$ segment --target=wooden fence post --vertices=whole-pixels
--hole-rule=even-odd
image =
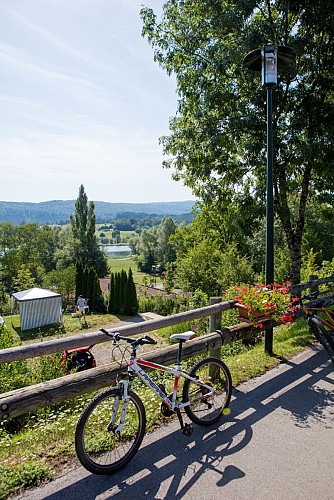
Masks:
[[[222,313],[221,311],[217,313],[215,313],[210,315],[209,328],[209,333],[213,332],[217,330],[221,330]],[[221,357],[220,346],[219,348],[215,348],[210,350],[209,355],[221,359]],[[209,304],[212,305],[216,304],[222,301],[222,297],[211,297],[210,300]]]

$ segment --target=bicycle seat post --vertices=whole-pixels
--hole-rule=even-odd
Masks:
[[[176,363],[176,369],[178,369],[179,370],[181,365],[182,351],[182,345],[184,341],[184,340],[179,339],[178,349]]]

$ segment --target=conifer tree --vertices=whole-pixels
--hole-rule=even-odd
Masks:
[[[71,215],[70,222],[73,235],[77,242],[77,253],[85,265],[92,266],[97,270],[99,276],[106,276],[108,269],[107,262],[105,254],[100,250],[95,233],[95,224],[96,220],[95,211],[95,204],[91,201],[88,205],[88,199],[83,185],[80,185],[78,197],[75,203],[75,213]]]
[[[113,297],[113,301],[114,305],[113,306],[113,310],[115,314],[119,313],[120,307],[120,300],[119,302],[120,295],[120,291],[119,293],[120,287],[120,273],[116,272],[118,273],[115,273],[115,280]]]
[[[127,274],[126,272],[123,268],[120,274],[120,278],[119,297],[119,312],[124,314],[125,312],[125,292],[127,280]]]
[[[114,301],[115,283],[115,277],[114,273],[111,273],[110,277],[109,292],[108,311],[108,312],[112,314],[114,311]]]
[[[132,316],[137,315],[139,306],[138,307],[138,302],[135,284],[133,278],[132,271],[130,267],[128,274],[125,288],[124,299],[124,308],[125,314]]]

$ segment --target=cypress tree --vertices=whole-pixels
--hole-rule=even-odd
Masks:
[[[93,296],[94,310],[97,312],[102,312],[100,313],[106,312],[106,305],[104,297],[101,289],[100,282],[98,275],[95,269],[93,268],[94,279]]]
[[[114,273],[111,273],[110,277],[109,292],[108,311],[108,312],[112,314],[114,311],[114,302],[115,284],[115,277]]]
[[[132,316],[137,315],[139,307],[138,302],[135,284],[133,278],[132,271],[130,267],[128,274],[125,288],[125,292],[124,305],[125,314]]]
[[[113,310],[115,314],[118,314],[120,310],[120,305],[119,301],[120,293],[119,291],[120,287],[120,273],[116,272],[118,273],[115,273],[115,282],[113,298],[114,306],[113,305]]]
[[[119,298],[120,310],[119,312],[124,314],[125,312],[125,295],[127,280],[127,274],[125,270],[123,268],[120,274],[120,279]]]

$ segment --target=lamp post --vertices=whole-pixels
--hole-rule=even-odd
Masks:
[[[262,85],[267,89],[267,164],[266,187],[266,245],[265,268],[265,279],[267,285],[274,283],[274,218],[273,165],[273,135],[272,112],[272,93],[277,84],[277,70],[283,68],[292,63],[295,57],[295,51],[288,47],[271,44],[255,50],[246,55],[243,62],[244,67],[256,71],[262,71]],[[270,354],[272,353],[273,339],[273,329],[271,328],[265,332],[265,351]]]

